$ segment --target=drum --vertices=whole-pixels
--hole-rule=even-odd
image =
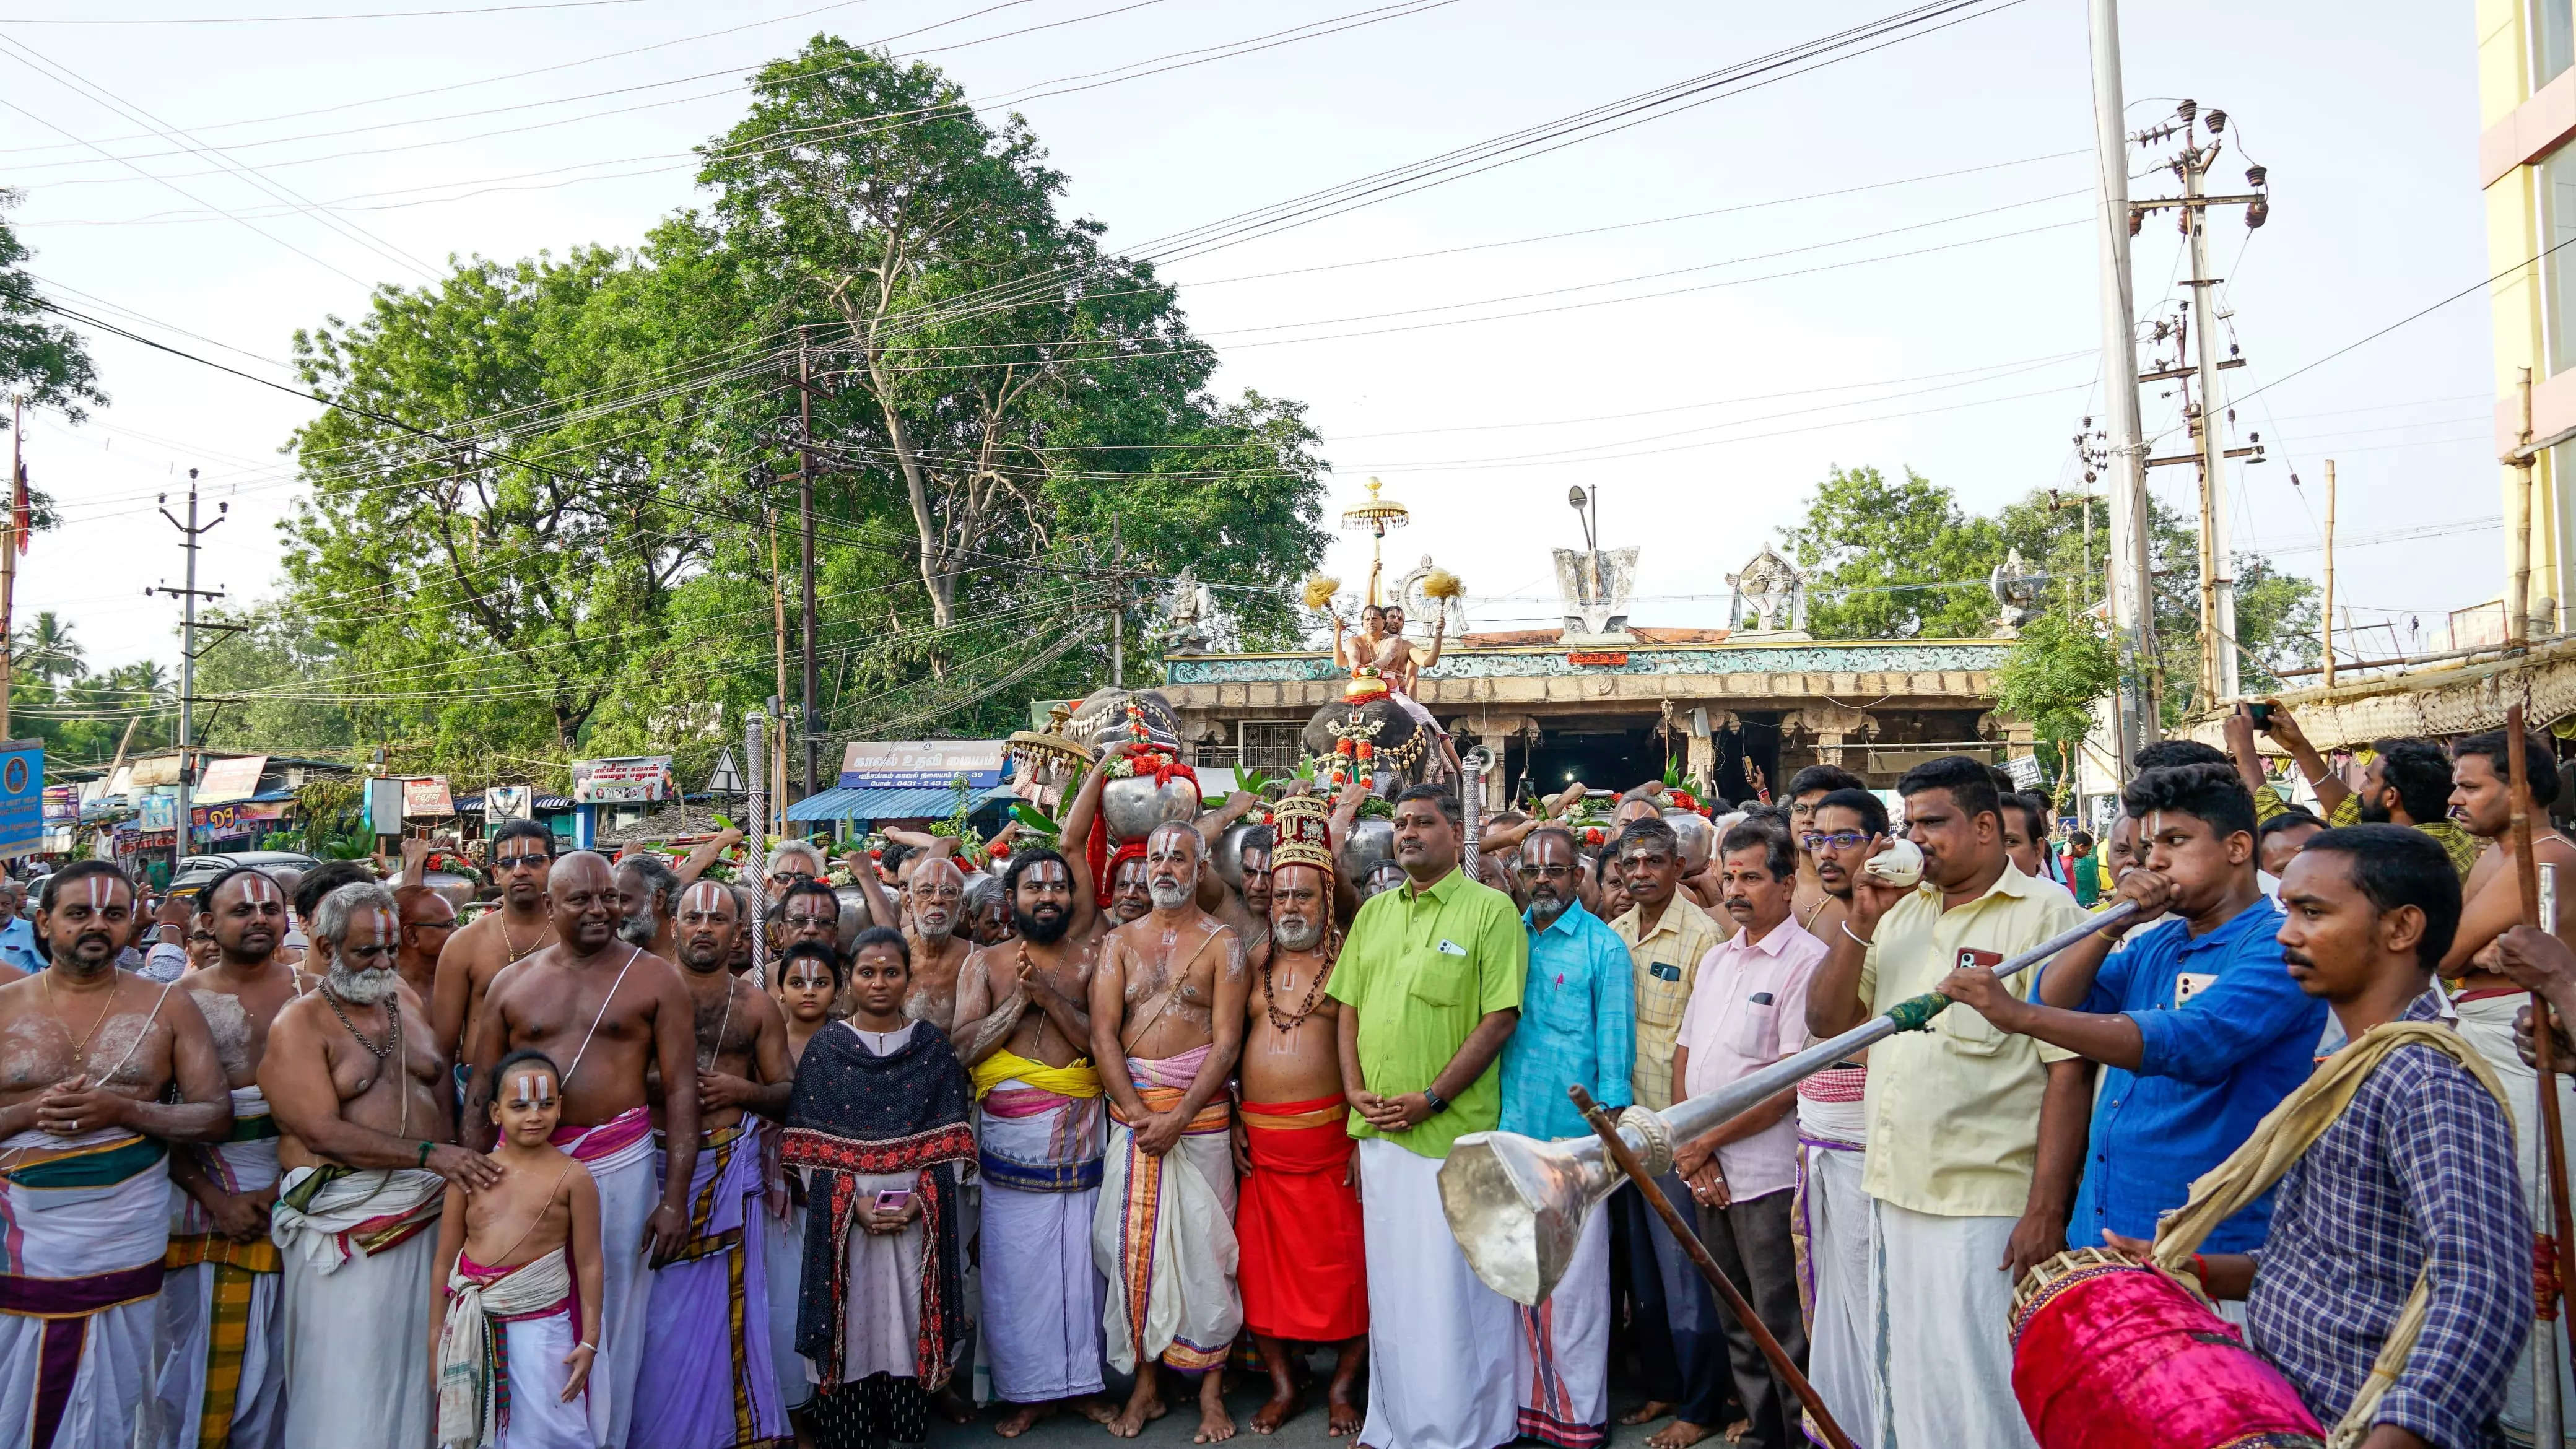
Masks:
[[[2017,1291],[2011,1317],[2015,1395],[2041,1449],[2324,1449],[2326,1434],[2285,1379],[2182,1282],[2103,1248],[2083,1248],[2060,1254],[2030,1271]]]

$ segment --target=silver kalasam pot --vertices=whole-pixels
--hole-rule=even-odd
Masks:
[[[1243,887],[1243,871],[1242,854],[1245,843],[1255,831],[1264,827],[1247,820],[1239,820],[1222,832],[1210,846],[1210,865],[1230,888],[1240,891]]]
[[[1684,875],[1696,875],[1705,869],[1711,860],[1718,839],[1712,821],[1694,812],[1671,810],[1662,815],[1663,820],[1678,836]]]
[[[1168,821],[1193,819],[1202,801],[1195,783],[1180,776],[1158,786],[1151,775],[1137,775],[1109,780],[1101,792],[1100,810],[1111,839],[1120,842],[1143,839],[1157,826]]]
[[[1345,878],[1355,882],[1363,881],[1374,864],[1394,858],[1394,826],[1390,820],[1362,818],[1352,825],[1341,848],[1340,859]]]

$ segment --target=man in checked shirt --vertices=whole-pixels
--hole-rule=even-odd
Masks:
[[[2352,1407],[2419,1277],[2430,1283],[2427,1317],[2402,1370],[2372,1411],[2361,1449],[2487,1449],[2507,1443],[2497,1422],[2511,1366],[2532,1326],[2531,1229],[2516,1176],[2514,1138],[2506,1109],[2461,1061],[2431,1045],[2397,1046],[2363,1079],[2349,1105],[2304,1152],[2279,1182],[2267,1238],[2254,1254],[2209,1254],[2197,1261],[2211,1297],[2246,1299],[2253,1345],[2283,1373],[2321,1423],[2332,1426]],[[2304,991],[2325,998],[2351,1038],[2392,1021],[2434,1022],[2443,1014],[2430,980],[2460,920],[2459,880],[2441,846],[2414,829],[2383,824],[2329,830],[2311,839],[2282,878],[2280,939],[2288,971]],[[2113,1236],[2112,1245],[2142,1254],[2147,1244]]]

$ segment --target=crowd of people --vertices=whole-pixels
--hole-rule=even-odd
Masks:
[[[1022,844],[1000,868],[968,869],[945,840],[851,858],[852,907],[811,844],[785,842],[730,883],[648,851],[611,861],[518,822],[490,842],[499,899],[466,927],[440,893],[340,862],[285,880],[245,867],[157,910],[108,862],[61,868],[0,934],[0,1420],[33,1449],[861,1446],[920,1443],[934,1414],[1016,1436],[1060,1410],[1126,1438],[1180,1406],[1199,1444],[1234,1437],[1227,1369],[1268,1380],[1248,1429],[1272,1434],[1319,1398],[1329,1434],[1375,1449],[1595,1448],[1612,1433],[1612,1364],[1625,1365],[1653,1449],[1827,1442],[1783,1359],[1852,1442],[1876,1449],[2033,1444],[2012,1374],[2015,1285],[2072,1247],[2147,1258],[2180,1209],[2204,1236],[2168,1253],[2318,1420],[2370,1449],[2529,1442],[2536,1131],[2528,991],[2576,1011],[2576,954],[2521,919],[2510,819],[2557,801],[2558,766],[2538,735],[2517,797],[2502,735],[2380,742],[2348,785],[2276,708],[2265,723],[2309,781],[2317,810],[2292,808],[2263,770],[2249,713],[2221,749],[2179,740],[2144,749],[2098,851],[1988,765],[1960,756],[1918,764],[1888,798],[1829,764],[1725,815],[1704,860],[1643,786],[1598,830],[1511,810],[1471,823],[1446,785],[1396,792],[1392,869],[1351,880],[1341,859],[1361,791],[1279,798],[1221,875],[1209,843],[1251,800],[1092,855]],[[1589,1139],[1570,1085],[1608,1110],[1669,1110],[1937,990],[1953,1006],[1678,1144],[1660,1178],[1754,1321],[1729,1310],[1634,1187],[1590,1215],[1554,1292],[1518,1306],[1473,1274],[1442,1213],[1441,1164],[1470,1133]],[[2039,972],[1999,979],[1993,966],[2127,904]],[[1065,842],[1089,839],[1107,769],[1067,802]],[[2543,824],[2532,839],[2543,864],[2576,865],[2576,845]],[[2246,1189],[2241,1209],[2205,1200],[2222,1178]]]

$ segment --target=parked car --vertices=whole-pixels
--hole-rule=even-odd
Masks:
[[[300,852],[282,851],[249,851],[232,854],[193,855],[183,858],[173,875],[167,892],[170,897],[190,897],[215,877],[237,866],[249,866],[265,869],[281,867],[308,872],[322,864],[318,859]]]

